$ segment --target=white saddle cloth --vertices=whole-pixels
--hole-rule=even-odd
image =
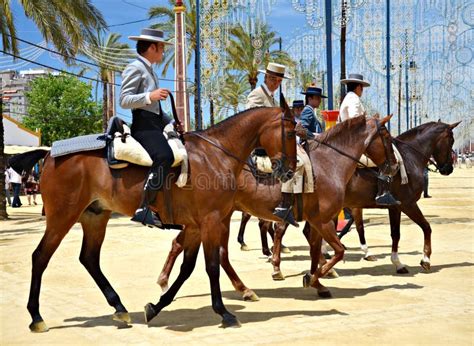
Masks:
[[[143,146],[130,135],[131,132],[127,125],[123,125],[124,131],[123,135],[118,132],[115,133],[114,144],[114,155],[116,159],[143,166],[150,167],[152,166],[153,162],[150,156]],[[172,124],[168,124],[165,128],[163,133],[167,139],[174,156],[174,161],[171,167],[176,167],[181,165],[181,172],[176,183],[179,187],[183,187],[186,183],[188,178],[188,171],[189,167],[188,156],[186,149],[184,145],[179,138],[174,137],[170,138],[170,134],[174,131]],[[119,168],[127,167],[125,165]],[[123,141],[124,135],[125,137],[125,141]]]
[[[282,187],[281,191],[284,193],[310,193],[314,192],[314,181],[312,167],[310,159],[305,150],[299,145],[297,145],[297,165],[295,173],[292,179],[284,183],[282,183]]]

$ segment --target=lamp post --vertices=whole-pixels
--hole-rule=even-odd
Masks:
[[[326,33],[326,48],[327,70],[327,80],[328,86],[327,84],[328,96],[328,109],[333,110],[333,89],[332,66],[332,11],[331,0],[325,0],[325,11]]]
[[[196,88],[195,115],[196,122],[195,126],[197,130],[202,129],[201,106],[201,63],[200,58],[201,60],[200,47],[200,0],[196,0],[196,51],[195,62]]]
[[[390,79],[391,75],[389,66],[391,66],[390,57],[390,0],[386,0],[386,66],[387,66],[386,70],[386,74],[387,104],[387,114],[388,116],[391,112],[390,105]],[[389,132],[391,127],[390,124],[390,120],[388,123],[388,130]]]

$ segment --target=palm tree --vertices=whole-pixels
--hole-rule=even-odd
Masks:
[[[135,53],[131,50],[128,44],[119,42],[121,35],[117,33],[111,33],[105,38],[99,33],[95,39],[94,43],[90,45],[84,45],[81,49],[81,53],[88,56],[91,59],[99,66],[98,76],[102,83],[103,93],[102,97],[103,117],[103,127],[106,131],[108,121],[113,115],[113,99],[114,80],[115,72],[121,72],[130,60],[135,57]]]
[[[230,31],[230,41],[227,46],[228,64],[227,69],[232,70],[241,71],[245,73],[248,82],[252,90],[256,88],[257,80],[258,70],[265,67],[269,61],[276,62],[292,67],[294,63],[290,57],[286,52],[278,50],[270,49],[276,45],[279,39],[276,32],[271,30],[267,24],[257,24],[258,28],[256,31],[260,33],[258,37],[261,41],[261,51],[265,52],[261,64],[257,62],[254,54],[256,50],[252,44],[252,34],[248,32],[240,25],[233,27]]]
[[[226,73],[225,82],[221,89],[220,94],[216,102],[216,112],[218,116],[216,119],[217,122],[221,121],[229,115],[229,110],[236,114],[239,110],[239,106],[246,103],[246,96],[248,93],[250,88],[246,74],[234,75],[229,74],[231,73]]]
[[[82,44],[87,41],[93,41],[98,30],[106,27],[106,23],[102,15],[96,7],[91,4],[90,0],[58,1],[60,0],[23,0],[18,2],[23,6],[25,16],[33,21],[37,26],[45,40],[52,43],[59,52],[69,57],[74,56]],[[16,39],[16,28],[10,0],[0,0],[0,29],[2,37],[3,49],[18,54],[18,47]]]
[[[60,53],[66,56],[65,60],[68,61],[68,57],[73,57],[80,47],[87,41],[93,42],[96,32],[102,28],[106,27],[106,23],[102,15],[95,6],[92,5],[89,0],[59,1],[61,0],[23,0],[19,2],[23,7],[25,16],[35,22],[42,35],[46,41],[51,42]],[[0,0],[0,30],[2,41],[2,49],[6,51],[18,54],[18,47],[16,37],[16,28],[10,0]],[[3,145],[4,139],[3,124],[0,128],[0,165],[4,169],[5,158]],[[6,211],[4,188],[1,188],[0,197],[3,201],[0,205],[0,219],[5,219],[9,217]],[[4,175],[0,174],[0,186],[4,187]]]

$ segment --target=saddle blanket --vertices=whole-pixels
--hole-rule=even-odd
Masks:
[[[85,135],[57,141],[53,142],[51,150],[51,157],[57,157],[79,152],[96,150],[105,148],[106,142],[103,134],[92,134],[90,135]]]

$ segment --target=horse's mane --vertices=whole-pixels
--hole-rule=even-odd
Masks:
[[[407,140],[412,139],[412,138],[417,136],[428,129],[435,128],[439,128],[438,131],[443,131],[450,125],[440,122],[427,122],[429,123],[422,124],[418,126],[408,130],[395,138],[402,140]]]
[[[253,108],[241,111],[233,115],[206,129],[193,131],[190,133],[200,133],[207,132],[205,133],[219,131],[232,125],[238,121],[242,121],[241,117],[242,118],[252,113],[257,110],[261,110],[266,108],[268,109],[277,108],[279,107],[255,107]]]

